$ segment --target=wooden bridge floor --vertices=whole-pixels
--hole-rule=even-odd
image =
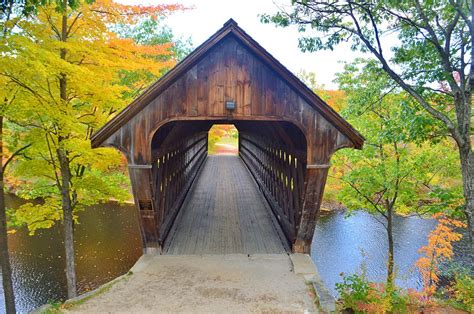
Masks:
[[[267,253],[285,253],[286,251],[275,225],[270,216],[270,210],[251,175],[239,156],[209,156],[192,187],[174,224],[165,248],[165,254],[227,254],[242,253],[246,254]]]

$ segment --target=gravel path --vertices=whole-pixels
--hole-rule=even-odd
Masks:
[[[209,255],[199,256],[195,255],[179,256],[145,256],[132,268],[133,274],[125,277],[114,284],[106,291],[98,294],[87,300],[82,304],[74,306],[67,311],[75,313],[116,313],[120,312],[135,313],[153,312],[212,313],[254,312],[261,313],[301,313],[316,312],[313,302],[314,298],[305,282],[303,276],[294,273],[290,258],[287,254],[238,255]]]

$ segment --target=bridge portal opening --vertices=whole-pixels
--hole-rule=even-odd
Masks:
[[[239,155],[239,132],[234,124],[215,124],[209,129],[208,136],[208,155],[235,156]]]
[[[165,124],[156,131],[151,142],[153,155],[152,176],[155,197],[153,206],[159,214],[159,241],[164,254],[227,254],[284,253],[291,250],[291,241],[294,237],[301,211],[305,177],[307,146],[306,137],[296,125],[286,121],[218,120],[195,120],[191,121],[173,121]],[[142,213],[147,210],[146,204],[139,204]]]

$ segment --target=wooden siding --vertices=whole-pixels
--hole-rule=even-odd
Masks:
[[[188,71],[109,138],[106,144],[115,146],[128,153],[132,164],[147,164],[152,162],[151,149],[151,141],[156,131],[167,122],[182,120],[221,120],[225,121],[242,120],[285,121],[290,122],[299,128],[305,136],[309,147],[314,149],[308,151],[308,164],[327,163],[330,155],[339,147],[355,147],[352,142],[308,103],[281,78],[233,37],[229,36],[213,48],[208,55]],[[237,105],[235,111],[225,110],[225,101],[235,101]]]

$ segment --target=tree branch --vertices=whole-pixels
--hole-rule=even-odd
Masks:
[[[31,144],[28,144],[15,151],[6,161],[4,165],[2,166],[2,170],[4,173],[9,163],[17,156],[23,151],[31,146],[33,144],[29,143]]]

